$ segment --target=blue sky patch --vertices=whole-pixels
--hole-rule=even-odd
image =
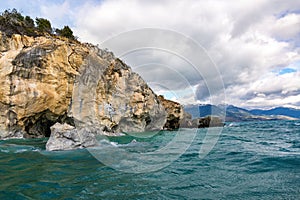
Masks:
[[[289,73],[293,73],[297,71],[297,70],[290,68],[285,68],[281,70],[280,70],[278,74],[281,75]]]

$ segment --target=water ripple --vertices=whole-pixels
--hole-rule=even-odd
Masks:
[[[0,141],[0,174],[1,178],[0,191],[0,199],[297,199],[300,195],[300,121],[281,121],[279,122],[258,122],[236,123],[226,126],[217,144],[209,155],[203,159],[199,159],[198,152],[202,144],[205,134],[205,130],[199,130],[197,136],[188,150],[170,165],[161,170],[149,173],[133,174],[117,171],[96,160],[87,150],[79,150],[60,152],[49,152],[44,149],[46,139],[28,140],[12,140]],[[172,132],[163,132],[151,138],[136,138],[136,143],[130,143],[135,138],[128,136],[109,138],[111,143],[127,151],[140,152],[151,152],[167,144],[174,136]]]

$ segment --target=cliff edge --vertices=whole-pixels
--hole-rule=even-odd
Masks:
[[[96,134],[105,134],[112,135],[124,132],[139,132],[166,129],[177,129],[180,121],[183,116],[183,110],[180,104],[174,102],[174,107],[167,106],[172,102],[157,96],[140,76],[134,72],[124,62],[117,58],[110,52],[100,49],[95,46],[60,37],[48,36],[31,37],[24,35],[15,34],[8,36],[0,31],[0,139],[11,138],[28,138],[49,137],[51,133],[51,127],[57,123],[66,124],[76,129],[85,129],[90,126],[98,130]]]

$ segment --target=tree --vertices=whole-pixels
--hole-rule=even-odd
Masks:
[[[17,25],[21,24],[24,20],[24,18],[21,13],[20,13],[15,9],[11,10],[13,11],[7,10],[6,10],[2,13],[1,14],[0,19],[1,17],[1,22],[2,20],[4,24],[5,23],[9,25]]]
[[[34,28],[35,26],[34,21],[31,17],[27,16],[26,16],[24,20],[26,27],[30,28]]]
[[[45,33],[53,34],[54,31],[51,26],[51,22],[48,20],[44,18],[36,18],[35,21],[29,16],[24,17],[22,14],[15,9],[11,9],[13,10],[5,10],[4,12],[0,13],[0,31],[4,33],[9,36],[11,36],[14,34],[18,34],[30,36],[36,36],[45,35]],[[76,38],[73,34],[73,32],[69,26],[65,26],[61,29],[57,29],[55,30],[56,34],[73,40],[76,40]]]
[[[3,15],[12,19],[16,21],[21,22],[25,19],[24,18],[21,13],[19,13],[15,8],[13,9],[11,10],[13,11],[7,10],[5,10]]]
[[[16,33],[21,34],[25,34],[30,36],[34,36],[35,34],[35,32],[34,21],[28,16],[25,17],[15,9],[11,10],[5,10],[0,16],[0,30],[10,36],[11,35]]]
[[[51,24],[49,20],[42,18],[36,18],[37,29],[41,32],[46,32],[50,34],[51,34],[52,30]]]
[[[73,32],[69,26],[64,26],[64,28],[62,29],[56,29],[56,33],[61,36],[71,39],[73,39],[74,41],[75,38],[73,34]]]

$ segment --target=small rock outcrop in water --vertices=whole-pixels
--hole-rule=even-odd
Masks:
[[[79,129],[79,130],[74,127],[67,124],[61,124],[57,123],[51,127],[51,135],[46,145],[46,149],[51,151],[56,150],[68,150],[80,148],[83,148],[97,145],[96,135],[99,130],[97,128],[93,130],[94,129],[89,128],[88,130],[86,129]]]
[[[194,120],[189,120],[182,124],[182,127],[189,128],[199,128],[216,127],[221,127],[225,125],[223,121],[219,118],[217,117],[207,116],[207,117],[192,119]]]

